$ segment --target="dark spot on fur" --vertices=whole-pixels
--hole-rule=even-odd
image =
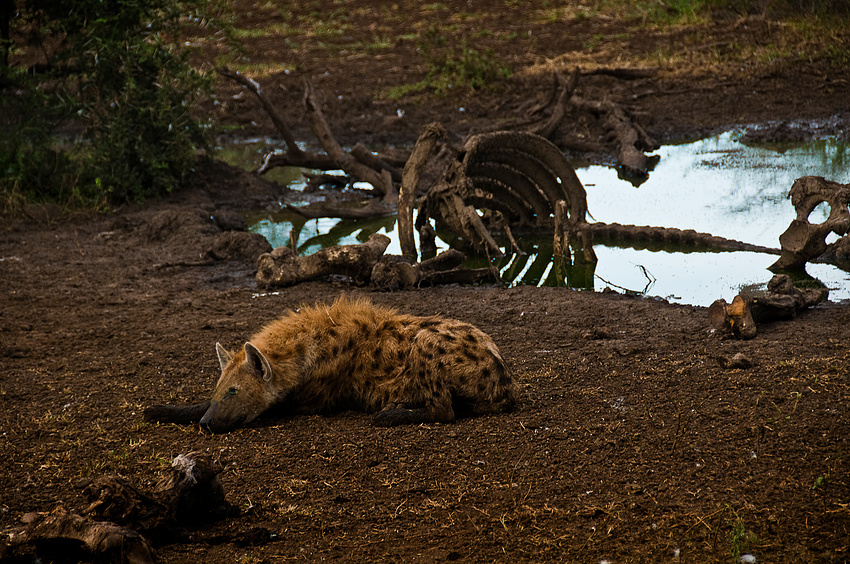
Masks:
[[[437,349],[436,348],[438,354],[442,355],[446,353],[446,349],[442,346],[438,346]]]
[[[305,352],[305,345],[302,343],[297,343],[295,346],[295,352],[296,356],[302,356]]]
[[[475,335],[471,333],[467,333],[464,337],[465,340],[471,343],[476,343],[477,339]]]
[[[353,336],[350,336],[345,348],[346,351],[351,351],[354,347],[355,342]]]
[[[332,328],[328,330],[328,336],[332,338],[336,337],[337,336],[337,332],[336,329]]]
[[[509,375],[506,371],[502,371],[499,378],[499,382],[500,386],[506,387],[511,384],[511,379]]]
[[[420,370],[418,374],[418,376],[419,378],[424,380],[426,376],[426,372],[424,370]]]
[[[456,338],[454,335],[447,333],[443,333],[442,335],[442,339],[449,342],[452,342],[456,340]]]
[[[444,361],[440,360],[437,363],[437,369],[439,370],[443,370],[445,369],[445,365]]]
[[[464,356],[472,362],[475,363],[480,362],[481,358],[476,354],[468,349],[464,349],[463,352]]]
[[[422,321],[419,325],[421,329],[432,328],[440,323],[439,321],[429,320],[427,321]]]
[[[380,363],[377,361],[373,361],[371,367],[373,371],[377,371],[380,366]]]
[[[339,353],[339,346],[335,345],[332,349],[332,354],[333,356],[337,356]]]
[[[481,372],[481,375],[483,379],[488,379],[491,377],[491,373],[490,369],[485,367]]]
[[[374,349],[374,357],[380,357],[382,353],[382,348],[379,346]]]
[[[429,360],[432,360],[434,357],[433,353],[429,352],[426,352],[425,354],[425,358]]]

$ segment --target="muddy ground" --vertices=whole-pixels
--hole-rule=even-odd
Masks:
[[[336,560],[346,562],[730,562],[736,554],[752,554],[761,562],[846,562],[849,536],[848,432],[850,308],[827,302],[791,321],[763,325],[753,341],[723,340],[710,331],[705,308],[668,304],[661,300],[554,288],[442,287],[380,294],[338,278],[271,292],[258,291],[253,277],[265,240],[231,228],[234,213],[265,206],[287,196],[284,189],[221,164],[204,161],[192,186],[162,201],[122,208],[107,215],[65,215],[48,206],[0,221],[0,530],[17,527],[26,512],[81,508],[80,480],[115,473],[147,489],[166,473],[174,455],[203,450],[225,465],[222,481],[239,514],[207,526],[179,531],[171,543],[156,547],[162,562],[264,562]],[[463,419],[454,424],[375,429],[366,414],[351,412],[292,417],[277,413],[229,434],[211,435],[192,427],[143,424],[140,411],[154,402],[190,403],[207,397],[219,372],[213,343],[237,347],[264,323],[300,304],[344,294],[362,295],[420,316],[441,313],[473,323],[494,337],[523,392],[520,407],[511,414]],[[549,74],[527,72],[534,63],[581,49],[581,37],[615,32],[609,19],[589,18],[560,24],[534,23],[535,47],[508,52],[515,74],[496,90],[465,94],[463,100],[423,97],[389,103],[374,96],[385,84],[424,74],[414,45],[402,44],[376,60],[304,50],[287,54],[298,61],[298,72],[268,78],[295,92],[307,75],[326,96],[326,112],[341,139],[410,144],[428,121],[441,121],[460,137],[489,123],[522,115],[521,107],[549,84]],[[632,82],[594,75],[583,82],[585,97],[604,93],[633,106],[650,133],[662,141],[761,121],[840,117],[848,105],[848,70],[824,59],[753,68],[738,77],[667,68],[655,78]],[[217,119],[244,126],[240,134],[272,132],[248,96],[233,100],[234,87],[222,84]],[[721,20],[703,32],[707,42],[768,41],[770,23],[755,18],[749,25]],[[491,28],[531,26],[514,9],[481,6]],[[629,44],[633,55],[654,41],[685,49],[678,32],[654,32]],[[568,128],[586,124],[588,135],[602,135],[592,116],[576,116]],[[748,368],[724,368],[725,360],[740,352],[750,361]],[[258,53],[274,53],[271,45],[248,45]],[[297,125],[299,107],[283,103]],[[475,3],[448,2],[459,11]],[[286,90],[267,88],[277,98]]]

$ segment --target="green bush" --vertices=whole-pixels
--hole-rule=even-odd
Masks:
[[[8,133],[0,143],[0,193],[5,208],[22,201],[47,201],[84,206],[135,201],[168,193],[180,185],[192,167],[198,150],[209,149],[205,127],[191,115],[192,106],[206,91],[210,81],[191,67],[176,41],[187,18],[206,9],[206,1],[136,0],[77,0],[27,4],[11,21],[12,34],[9,63],[0,67],[0,126]]]

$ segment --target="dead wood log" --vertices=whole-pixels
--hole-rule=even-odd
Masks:
[[[257,283],[260,288],[284,287],[332,274],[339,274],[352,277],[356,283],[364,284],[369,281],[373,267],[389,245],[390,239],[385,235],[375,233],[365,243],[354,245],[346,245],[324,248],[309,256],[300,257],[287,247],[278,247],[271,252],[260,256],[258,262]]]
[[[350,154],[345,152],[334,137],[321,111],[320,105],[314,93],[312,85],[309,81],[305,81],[304,105],[307,111],[307,116],[313,130],[327,154],[344,171],[353,177],[358,178],[372,185],[377,193],[383,196],[387,202],[397,198],[389,171],[385,169],[380,172],[362,163]]]
[[[457,250],[451,249],[441,253],[435,257],[418,263],[408,257],[393,255],[385,255],[377,262],[372,271],[371,278],[372,285],[381,290],[396,290],[417,286],[424,276],[439,271],[449,270],[459,267],[465,258],[464,254]]]
[[[416,260],[417,256],[414,237],[413,210],[416,191],[420,176],[437,141],[445,135],[445,131],[441,125],[435,122],[428,125],[422,131],[404,168],[398,199],[398,223],[401,251],[403,256]]]
[[[802,269],[807,262],[818,258],[827,250],[828,246],[824,239],[832,232],[843,237],[850,229],[850,186],[827,180],[821,177],[807,176],[796,180],[788,193],[796,212],[796,217],[785,231],[779,237],[782,252],[780,258],[768,268],[773,271],[781,270]],[[817,224],[810,223],[808,219],[810,215],[818,205],[825,202],[830,206],[830,214],[824,222]]]
[[[644,152],[659,149],[659,144],[647,134],[643,128],[628,116],[624,108],[610,100],[596,101],[586,100],[577,96],[571,96],[570,103],[577,108],[602,116],[604,126],[610,133],[618,148],[617,153],[618,168],[628,177],[639,178],[646,178],[648,174],[648,158]]]
[[[220,74],[240,84],[254,94],[282,137],[288,150],[284,155],[268,156],[260,169],[261,173],[271,168],[269,162],[272,158],[277,162],[276,166],[298,166],[321,169],[338,168],[332,159],[326,155],[322,155],[303,151],[296,142],[286,122],[263,91],[259,83],[245,76],[237,71],[232,71],[225,67],[219,67],[215,70]]]
[[[389,172],[394,182],[401,182],[402,178],[402,173],[393,165],[386,160],[380,155],[374,153],[369,150],[361,143],[356,143],[350,152],[352,156],[360,162],[374,170],[381,172],[385,170]]]
[[[544,122],[527,130],[529,133],[533,133],[549,139],[558,126],[563,120],[566,115],[569,105],[569,101],[578,83],[580,72],[579,67],[576,67],[569,77],[565,77],[560,73],[556,73],[556,82],[561,85],[558,96],[551,113],[548,119]]]

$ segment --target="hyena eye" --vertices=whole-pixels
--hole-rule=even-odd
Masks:
[[[227,394],[227,395],[232,396],[236,395],[237,393],[237,389],[236,387],[232,387],[228,389]]]

